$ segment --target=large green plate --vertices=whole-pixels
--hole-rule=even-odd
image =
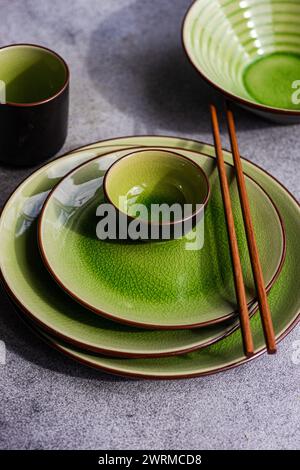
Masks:
[[[51,189],[67,173],[75,167],[91,158],[116,148],[107,144],[96,150],[88,150],[69,156],[65,156],[44,166],[24,181],[11,196],[2,212],[0,223],[0,265],[2,277],[6,287],[17,304],[28,316],[47,331],[79,347],[104,354],[131,357],[163,356],[181,353],[203,347],[214,342],[228,334],[238,327],[238,321],[229,321],[224,324],[195,330],[165,331],[153,331],[127,327],[104,319],[92,313],[75,302],[59,288],[48,273],[39,256],[37,244],[37,219],[44,201]],[[254,304],[252,311],[256,308]]]
[[[124,359],[108,358],[84,353],[69,347],[53,338],[47,337],[52,345],[69,356],[87,365],[112,373],[126,376],[150,378],[168,379],[198,376],[215,373],[240,365],[248,360],[244,357],[240,333],[238,331],[223,340],[203,350],[171,358],[149,359]],[[300,277],[300,252],[299,248],[300,228],[300,208],[297,202],[287,190],[277,181],[263,170],[252,163],[244,160],[243,163],[245,171],[257,181],[270,195],[282,214],[286,230],[287,251],[286,258],[282,271],[271,292],[269,298],[277,341],[283,339],[299,321],[300,301],[299,281]],[[184,147],[214,155],[214,147],[194,141],[167,137],[130,137],[122,139],[109,140],[109,144],[136,145],[159,145]],[[255,315],[251,320],[251,325],[255,347],[255,358],[266,351],[259,315]],[[232,162],[231,152],[225,152],[225,161]],[[100,142],[97,147],[105,146],[108,142]],[[93,148],[98,144],[92,144]]]
[[[57,185],[47,199],[40,217],[39,238],[42,255],[49,270],[60,285],[77,300],[85,306],[110,319],[137,326],[155,328],[187,328],[204,326],[226,320],[235,314],[235,294],[222,201],[215,158],[182,148],[180,153],[201,166],[209,178],[211,189],[211,197],[205,212],[205,223],[204,246],[199,250],[186,250],[187,239],[156,243],[118,243],[99,240],[96,235],[96,210],[103,200],[103,177],[107,169],[116,161],[128,153],[127,148],[91,160],[72,171]],[[284,253],[284,240],[282,224],[278,212],[265,192],[251,178],[245,177],[252,208],[252,212],[266,285],[271,286],[281,264]],[[254,301],[255,292],[236,184],[232,167],[226,163],[228,178],[231,182],[231,195],[249,304]]]
[[[211,146],[184,139],[164,137],[130,137],[91,144],[85,154],[77,155],[75,164],[73,157],[65,157],[45,166],[30,178],[37,177],[29,193],[21,194],[21,199],[17,204],[17,194],[12,195],[4,210],[7,216],[5,228],[12,238],[8,246],[14,267],[11,278],[7,270],[3,271],[3,262],[4,246],[0,253],[2,275],[6,285],[14,299],[23,310],[22,297],[26,296],[28,306],[34,308],[38,318],[42,318],[47,322],[52,318],[65,318],[61,324],[69,325],[72,321],[73,309],[77,304],[69,302],[65,304],[65,297],[60,296],[59,289],[52,290],[55,285],[49,276],[46,276],[41,264],[36,267],[35,249],[27,259],[15,247],[15,233],[22,241],[21,245],[32,247],[31,240],[36,238],[34,221],[48,192],[60,178],[87,158],[98,155],[104,146],[106,150],[122,146],[146,145],[173,146],[181,147],[214,155],[214,151]],[[172,378],[189,377],[217,372],[245,362],[239,331],[221,342],[202,351],[174,358],[149,360],[124,360],[110,359],[80,352],[74,348],[67,347],[64,343],[51,338],[51,344],[70,356],[89,365],[112,373],[137,377],[158,378]],[[295,326],[299,319],[300,301],[299,289],[300,263],[300,253],[298,247],[300,232],[300,209],[293,197],[275,180],[250,162],[243,161],[246,171],[267,190],[282,213],[286,227],[287,245],[287,256],[283,269],[269,296],[277,340],[281,339]],[[251,321],[257,356],[265,351],[265,347],[259,318],[257,314]],[[85,329],[83,317],[79,317],[79,326],[75,330],[81,332]],[[0,221],[0,235],[3,243],[3,214]],[[200,330],[173,331],[176,335],[184,331],[194,335]],[[61,312],[55,306],[68,305],[68,310]],[[23,271],[24,263],[31,268],[29,280],[27,270]],[[225,157],[228,162],[232,161],[230,153],[226,152]],[[106,336],[99,328],[99,335],[104,341]],[[24,212],[24,203],[27,199],[30,203]],[[21,283],[22,291],[18,292],[16,288]],[[32,289],[32,279],[38,288]],[[101,320],[95,315],[91,314],[90,318]],[[150,332],[154,336],[165,332]],[[38,195],[35,202],[31,198],[34,194]],[[15,219],[21,223],[14,225]],[[111,336],[106,344],[110,345]],[[8,211],[9,203],[13,203]],[[24,182],[19,188],[23,188]],[[135,337],[139,336],[136,331]],[[47,290],[43,286],[47,285]]]

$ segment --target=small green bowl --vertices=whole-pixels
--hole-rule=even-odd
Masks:
[[[284,1],[274,0],[196,0],[189,9],[184,20],[182,32],[183,45],[190,60],[201,76],[222,93],[239,104],[271,120],[286,123],[300,122],[300,2],[288,0]]]
[[[146,150],[133,152],[120,159],[111,166],[104,176],[103,189],[106,200],[115,207],[118,214],[125,216],[129,223],[135,220],[139,222],[141,229],[139,239],[154,240],[170,239],[182,237],[197,224],[209,199],[210,189],[208,178],[200,166],[178,153],[162,150]],[[176,208],[175,212],[157,211],[163,204],[166,209],[171,207]]]

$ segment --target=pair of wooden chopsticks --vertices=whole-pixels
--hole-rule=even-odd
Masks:
[[[263,329],[268,353],[272,354],[276,352],[276,343],[271,315],[266,292],[263,275],[258,252],[251,215],[250,208],[238,145],[233,114],[228,105],[226,107],[226,117],[229,134],[239,194],[246,234],[253,274],[257,295]],[[210,109],[215,148],[222,195],[227,227],[229,243],[234,275],[235,289],[239,311],[244,350],[247,357],[251,357],[254,353],[254,348],[250,324],[249,315],[244,282],[236,235],[232,210],[229,187],[226,172],[222,148],[217,112],[215,105],[211,104]]]

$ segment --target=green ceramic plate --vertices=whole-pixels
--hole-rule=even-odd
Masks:
[[[49,192],[66,173],[95,155],[99,155],[116,147],[108,144],[99,149],[83,151],[72,155],[62,157],[48,164],[34,173],[21,184],[7,202],[2,212],[0,223],[0,265],[2,277],[7,289],[20,308],[33,320],[47,331],[79,347],[104,354],[131,357],[163,356],[181,353],[211,344],[238,327],[237,320],[214,326],[195,330],[161,331],[144,330],[125,326],[106,320],[92,313],[75,302],[59,288],[48,273],[39,256],[37,242],[37,219],[43,203]]]
[[[200,351],[170,358],[150,359],[125,359],[107,358],[81,352],[67,346],[62,342],[48,336],[47,340],[56,348],[65,354],[83,363],[107,372],[126,376],[165,379],[170,379],[200,376],[222,371],[236,366],[248,361],[244,356],[239,330],[222,341]],[[243,160],[245,171],[255,179],[270,195],[282,214],[286,229],[287,250],[285,263],[278,279],[269,295],[269,299],[277,341],[285,337],[298,322],[300,318],[300,293],[299,289],[300,267],[299,239],[300,235],[300,207],[295,200],[281,184],[261,169],[250,162]],[[188,140],[166,137],[130,137],[108,141],[113,145],[142,145],[179,146],[214,155],[214,150],[211,146]],[[257,314],[251,320],[251,325],[255,346],[255,358],[266,351],[259,315]],[[90,150],[96,153],[109,142],[101,142],[98,147]],[[231,154],[226,151],[224,155],[227,162],[232,162]]]
[[[299,78],[300,74],[300,2],[293,0],[253,0],[249,1],[231,0],[196,0],[187,12],[183,26],[183,43],[188,56],[194,66],[206,80],[220,91],[241,104],[267,117],[291,122],[300,120]]]
[[[215,159],[181,148],[181,154],[198,163],[209,177],[211,188],[211,197],[205,212],[205,223],[204,246],[199,250],[186,250],[187,239],[155,243],[120,243],[99,240],[96,235],[96,227],[99,220],[96,216],[96,209],[103,200],[103,175],[114,162],[128,153],[128,149],[116,151],[90,161],[75,169],[59,183],[49,196],[41,214],[39,230],[39,243],[46,266],[59,284],[80,303],[105,317],[135,326],[172,329],[204,326],[226,320],[235,314],[235,293],[222,202]],[[284,238],[283,229],[278,212],[265,192],[250,178],[246,177],[248,191],[252,206],[252,212],[266,285],[270,286],[281,264],[284,253]],[[231,192],[241,256],[249,304],[254,301],[255,292],[235,180],[232,167],[227,163],[227,171],[231,184]]]

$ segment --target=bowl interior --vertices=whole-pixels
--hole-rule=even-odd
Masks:
[[[0,100],[3,102],[16,103],[33,103],[45,100],[56,94],[63,86],[67,77],[67,69],[63,61],[55,54],[49,50],[32,45],[15,45],[0,49],[0,82],[2,94],[5,93],[5,97]]]
[[[271,108],[300,111],[300,2],[293,1],[263,0],[197,0],[190,9],[185,20],[183,30],[183,40],[188,55],[194,65],[202,74],[208,80],[225,92],[254,104],[262,104]]]
[[[150,211],[154,204],[158,205],[165,204],[169,205],[178,204],[183,209],[184,204],[191,204],[190,211],[191,215],[197,209],[196,204],[205,204],[209,190],[208,181],[202,169],[195,163],[178,154],[172,152],[156,150],[146,150],[132,153],[124,157],[114,164],[107,173],[104,184],[107,198],[111,203],[121,211],[133,217],[137,217],[137,204],[145,207],[147,212],[138,212],[139,218],[149,220]]]

